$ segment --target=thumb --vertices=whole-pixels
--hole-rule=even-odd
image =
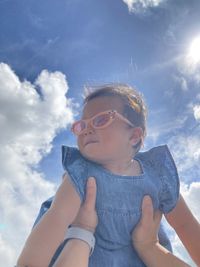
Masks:
[[[154,214],[154,220],[157,226],[159,227],[161,219],[162,219],[162,212],[160,210],[156,210]]]
[[[94,177],[89,177],[87,181],[86,192],[86,198],[83,205],[89,210],[93,210],[95,209],[96,199],[96,181]]]
[[[150,196],[146,195],[147,196],[144,196],[142,204],[142,210],[141,223],[147,225],[153,220],[154,214],[153,206],[152,201]]]

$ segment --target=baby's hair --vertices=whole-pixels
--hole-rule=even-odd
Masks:
[[[124,109],[123,110],[123,115],[131,122],[137,127],[141,127],[143,131],[143,136],[139,143],[134,146],[136,150],[136,152],[140,150],[140,149],[143,144],[144,138],[146,135],[146,123],[147,111],[145,103],[142,94],[132,87],[126,84],[117,83],[113,83],[109,84],[105,84],[100,86],[90,86],[85,87],[84,97],[84,101],[83,104],[85,105],[91,100],[98,97],[109,96],[113,97],[115,96],[120,98],[123,104]]]

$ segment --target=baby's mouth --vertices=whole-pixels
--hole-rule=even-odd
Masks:
[[[88,141],[83,145],[85,146],[89,144],[95,143],[99,143],[96,141]]]

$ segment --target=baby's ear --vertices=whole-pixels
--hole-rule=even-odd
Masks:
[[[133,147],[134,145],[138,144],[139,140],[140,142],[143,136],[143,131],[141,127],[135,127],[134,129],[133,127],[131,138],[130,136],[130,140]]]

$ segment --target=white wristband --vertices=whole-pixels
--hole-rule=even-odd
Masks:
[[[79,239],[85,241],[90,247],[91,248],[90,255],[92,254],[94,249],[95,243],[95,238],[92,232],[89,231],[79,227],[71,226],[73,227],[68,228],[67,231],[65,238],[65,240],[70,239]]]

